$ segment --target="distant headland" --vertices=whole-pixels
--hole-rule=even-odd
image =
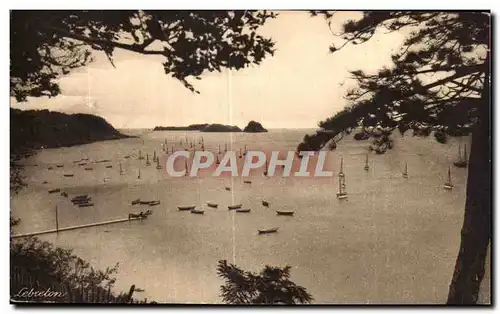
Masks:
[[[216,123],[212,124],[205,123],[203,124],[194,124],[187,126],[156,126],[152,131],[189,131],[212,132],[246,132],[250,133],[267,132],[267,130],[263,127],[261,123],[254,121],[250,121],[246,127],[242,130],[237,126],[225,125]]]
[[[130,137],[119,132],[104,119],[101,117],[89,114],[68,114],[46,110],[28,110],[24,111],[10,108],[10,142],[12,152],[29,149],[50,148],[65,147],[90,143],[98,141],[118,139],[126,138]]]

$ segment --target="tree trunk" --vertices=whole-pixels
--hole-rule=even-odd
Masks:
[[[465,212],[463,226],[461,232],[461,243],[452,280],[450,286],[447,304],[476,304],[480,285],[485,273],[485,260],[488,246],[491,236],[491,166],[490,97],[489,52],[486,61],[488,65],[481,97],[483,101],[478,110],[479,119],[472,134],[472,141],[468,173]]]

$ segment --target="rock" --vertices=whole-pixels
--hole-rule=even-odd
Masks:
[[[261,123],[251,120],[248,124],[244,129],[243,132],[254,133],[264,132],[268,132],[262,125]]]

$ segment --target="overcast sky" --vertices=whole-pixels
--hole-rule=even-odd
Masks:
[[[322,17],[311,18],[307,12],[280,12],[277,18],[268,22],[260,31],[262,35],[271,36],[276,43],[274,56],[267,59],[260,65],[237,71],[204,74],[201,81],[195,81],[195,86],[201,94],[193,94],[178,81],[164,74],[161,62],[162,58],[158,56],[145,56],[117,49],[115,56],[115,69],[103,54],[95,54],[96,61],[87,67],[79,69],[62,78],[60,84],[63,95],[50,99],[45,98],[31,99],[25,103],[10,102],[12,107],[24,109],[47,109],[69,113],[92,113],[103,117],[116,128],[151,128],[157,125],[173,125],[178,126],[196,123],[219,123],[237,125],[242,128],[251,120],[259,121],[267,128],[315,128],[318,122],[340,110],[346,105],[343,95],[352,82],[347,81],[348,71],[359,69],[372,72],[390,63],[390,55],[402,45],[403,35],[399,33],[376,35],[369,42],[356,46],[347,46],[340,51],[330,54],[327,48],[333,43],[342,43],[341,39],[333,35]],[[340,12],[335,15],[332,30],[337,32],[345,20],[360,18],[359,12]]]

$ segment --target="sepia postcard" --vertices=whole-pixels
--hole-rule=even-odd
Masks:
[[[487,11],[420,11],[118,10],[10,10],[10,302],[17,305],[67,303],[266,305],[491,305],[492,162],[491,105],[491,13]]]

